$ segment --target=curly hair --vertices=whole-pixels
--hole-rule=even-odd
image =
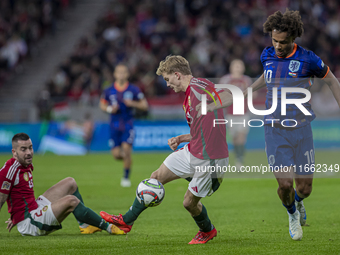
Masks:
[[[296,37],[300,37],[303,33],[304,29],[303,28],[303,23],[300,16],[299,11],[294,11],[287,8],[284,14],[283,14],[279,11],[276,12],[268,17],[266,21],[263,26],[263,29],[264,33],[269,33],[271,37],[272,35],[272,31],[275,30],[282,32],[287,32],[289,38],[291,36],[295,39]]]

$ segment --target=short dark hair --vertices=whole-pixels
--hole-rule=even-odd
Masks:
[[[287,8],[284,14],[283,14],[279,11],[276,12],[268,17],[266,21],[263,26],[263,29],[264,33],[269,33],[271,37],[272,36],[272,32],[273,30],[277,30],[281,32],[287,32],[289,38],[291,36],[295,39],[296,37],[300,37],[303,33],[304,29],[303,28],[303,23],[300,16],[299,11],[294,11]]]
[[[14,142],[18,142],[19,140],[26,141],[30,139],[30,137],[25,133],[18,133],[14,135],[12,139],[12,143]]]

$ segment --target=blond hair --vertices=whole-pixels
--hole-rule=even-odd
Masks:
[[[157,70],[156,74],[158,75],[162,75],[163,73],[168,74],[172,74],[176,72],[180,72],[184,75],[192,75],[189,63],[184,57],[178,55],[172,56],[170,55],[166,57],[166,59],[161,61]]]

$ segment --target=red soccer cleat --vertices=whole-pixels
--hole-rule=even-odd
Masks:
[[[123,214],[119,214],[119,216],[115,215],[112,215],[107,213],[103,211],[101,211],[100,214],[103,219],[108,222],[113,224],[126,233],[130,232],[132,225],[127,225],[124,221],[122,215]]]
[[[217,231],[215,227],[214,226],[213,230],[209,231],[210,232],[205,232],[199,231],[196,235],[188,244],[202,244],[206,243],[210,240],[217,236]]]

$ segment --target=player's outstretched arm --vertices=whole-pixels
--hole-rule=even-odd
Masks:
[[[129,107],[133,107],[138,109],[140,110],[147,111],[148,109],[148,104],[146,99],[144,98],[137,101],[128,99],[126,99],[124,100],[124,104]]]
[[[233,98],[231,92],[228,90],[226,90],[218,94],[221,100],[222,104],[221,104],[219,100],[216,100],[216,104],[215,106],[215,102],[209,103],[211,104],[207,104],[207,112],[211,112],[218,109],[227,107],[233,104]],[[197,116],[195,117],[199,118],[201,115],[201,110],[202,104],[200,103],[196,105]]]
[[[330,70],[327,75],[324,77],[326,82],[333,94],[333,95],[337,102],[340,108],[340,84],[338,80]]]
[[[263,74],[249,87],[251,87],[253,92],[254,92],[266,86],[266,84],[264,78],[264,74]],[[247,89],[243,91],[243,93],[245,97],[245,99],[248,95],[248,89]]]

